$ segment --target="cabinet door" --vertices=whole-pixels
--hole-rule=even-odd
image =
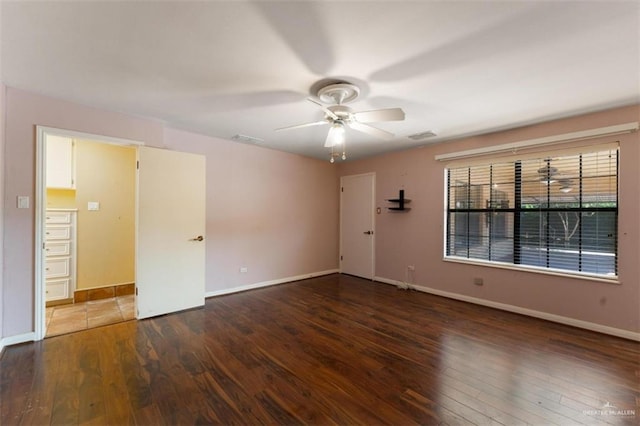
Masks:
[[[54,242],[45,242],[45,251],[47,257],[58,256],[71,256],[71,241],[56,241]]]
[[[45,262],[45,276],[48,280],[49,278],[68,277],[70,274],[70,270],[71,262],[69,257],[60,257],[58,258],[47,258]]]
[[[71,224],[71,211],[52,211],[48,210],[46,214],[46,224]]]
[[[54,240],[71,240],[71,226],[47,226],[45,230],[45,234],[47,241]]]
[[[62,299],[66,299],[70,297],[70,284],[69,279],[62,279],[58,280],[48,280],[46,283],[46,300],[48,301]]]
[[[73,143],[72,139],[63,137],[53,136],[47,136],[46,143],[46,186],[50,188],[74,189],[74,166]]]

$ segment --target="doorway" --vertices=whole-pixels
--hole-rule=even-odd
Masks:
[[[103,142],[99,140],[47,133],[44,139],[43,152],[45,160],[43,174],[44,182],[43,203],[45,207],[44,224],[44,263],[45,338],[128,320],[135,318],[135,254],[136,170],[137,153],[135,146]]]
[[[340,272],[372,280],[374,276],[375,254],[375,173],[355,175],[341,177],[340,210]]]
[[[46,278],[45,274],[46,248],[46,138],[50,135],[134,148],[137,156],[135,174],[135,253],[134,258],[135,280],[135,317],[139,319],[197,307],[204,305],[205,283],[206,169],[205,157],[201,155],[147,147],[142,142],[52,128],[37,126],[36,148],[35,251],[35,308],[34,312],[35,340],[42,340],[46,330],[45,300]],[[99,200],[86,200],[86,210],[96,211],[103,207]]]
[[[42,271],[42,291],[35,290],[37,295],[42,295],[44,307],[42,337],[49,337],[128,320],[135,318],[135,267],[136,179],[137,143],[127,141],[117,141],[52,129],[41,132],[39,146],[41,157],[38,196],[36,202],[37,212],[45,214],[39,222],[44,226],[42,267],[36,266],[37,271]]]

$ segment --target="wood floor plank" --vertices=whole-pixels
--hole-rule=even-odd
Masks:
[[[0,425],[79,424],[147,425],[201,424],[250,425],[256,424],[371,425],[375,424],[472,425],[634,425],[640,423],[640,343],[487,308],[338,274],[207,299],[205,307],[140,321],[132,321],[6,348],[0,360]]]
[[[115,424],[123,419],[126,419],[126,424],[130,424],[134,423],[134,418],[132,413],[127,384],[124,372],[121,367],[120,360],[119,346],[110,342],[118,342],[121,331],[125,329],[126,325],[120,325],[112,327],[105,327],[100,330],[104,338],[100,340],[102,350],[99,352],[101,369],[100,374],[104,402],[105,420],[105,424]]]
[[[79,386],[82,379],[82,373],[80,368],[79,359],[85,340],[81,334],[68,335],[66,350],[60,349],[61,358],[56,359],[55,362],[43,367],[49,369],[57,369],[56,382],[50,392],[53,392],[53,401],[50,424],[75,424],[79,423],[80,407],[80,401]],[[61,337],[54,337],[51,339],[64,339]],[[45,345],[49,342],[44,342]]]
[[[34,401],[38,398],[30,394],[34,383],[38,381],[37,366],[39,352],[37,348],[38,344],[22,345],[16,346],[11,355],[11,363],[3,362],[0,358],[0,423],[7,422],[13,424],[20,424],[22,420],[25,416],[29,417],[33,414],[34,406]],[[11,386],[5,385],[10,383]]]

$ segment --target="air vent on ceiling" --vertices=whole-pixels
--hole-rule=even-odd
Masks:
[[[235,134],[231,139],[235,141],[246,143],[256,144],[260,144],[264,142],[264,140],[259,138],[249,136],[240,134]]]
[[[437,136],[435,132],[428,130],[430,131],[427,131],[410,135],[408,137],[413,140],[420,140],[428,138]]]

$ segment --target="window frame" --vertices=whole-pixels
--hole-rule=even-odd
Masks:
[[[619,284],[619,208],[620,151],[619,146],[608,151],[615,152],[615,183],[615,207],[607,206],[589,206],[588,201],[584,201],[582,190],[584,176],[580,175],[579,180],[580,189],[578,207],[553,207],[548,196],[546,207],[540,206],[534,209],[525,208],[522,202],[523,182],[521,159],[487,159],[476,164],[489,168],[489,191],[493,191],[493,169],[495,165],[508,163],[514,166],[514,203],[513,207],[500,208],[490,205],[494,200],[491,195],[485,207],[472,208],[468,206],[461,208],[452,205],[452,188],[457,187],[450,184],[452,170],[467,169],[469,176],[466,183],[470,189],[474,185],[483,185],[483,183],[474,183],[471,178],[471,165],[448,166],[444,167],[444,208],[443,257],[444,261],[502,268],[506,269],[591,280]],[[575,212],[579,214],[605,212],[614,214],[613,252],[614,258],[614,273],[595,273],[581,270],[584,255],[587,251],[582,248],[582,236],[579,237],[578,262],[578,270],[550,267],[549,254],[553,247],[547,234],[545,241],[546,257],[546,267],[520,263],[523,246],[520,236],[522,230],[521,217],[523,213],[533,211],[542,214],[548,214],[554,212]],[[452,219],[456,213],[466,213],[468,221],[471,213],[481,214],[488,222],[486,233],[482,238],[488,238],[487,259],[470,257],[469,242],[471,236],[468,227],[465,236],[467,243],[467,257],[453,254],[450,238],[455,236],[452,229]],[[510,226],[513,242],[512,262],[491,260],[491,243],[494,238],[489,214],[498,212],[512,214],[513,218]],[[597,148],[579,153],[580,168],[584,154],[600,152]],[[536,161],[549,161],[545,158],[550,154],[540,154]],[[549,153],[564,158],[561,154]],[[579,233],[583,233],[581,224]]]

